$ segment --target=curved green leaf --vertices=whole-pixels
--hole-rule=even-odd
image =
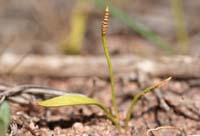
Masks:
[[[171,79],[171,77],[170,77],[166,79],[162,81],[161,81],[158,83],[152,86],[147,88],[142,91],[138,92],[134,97],[131,103],[129,108],[128,109],[127,116],[126,114],[125,127],[127,131],[128,128],[128,123],[130,119],[131,115],[131,113],[133,109],[136,104],[140,99],[140,98],[146,94],[147,93],[154,90],[155,89],[160,87],[164,85],[170,81]]]
[[[66,106],[81,105],[94,105],[103,106],[96,100],[83,95],[75,94],[70,94],[68,95],[67,95],[56,97],[40,102],[39,101],[39,105],[46,107],[55,107]]]
[[[114,123],[118,126],[119,123],[117,122],[115,118],[104,105],[101,104],[98,100],[90,98],[84,95],[76,94],[69,94],[67,95],[61,96],[52,98],[44,101],[42,101],[38,103],[40,106],[49,107],[53,107],[68,106],[85,105],[95,105],[102,109],[108,118]]]

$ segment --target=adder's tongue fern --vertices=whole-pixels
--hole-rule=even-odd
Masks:
[[[110,11],[109,13],[109,6],[107,6],[105,10],[104,16],[102,24],[102,36],[105,36],[107,32],[109,20]]]
[[[107,46],[106,38],[107,28],[108,30],[109,15],[110,11],[109,13],[109,6],[106,6],[105,12],[104,15],[104,20],[103,18],[101,33],[102,31],[102,40],[104,51],[107,61],[110,75],[111,88],[112,94],[112,105],[116,116],[118,117],[118,111],[116,101],[115,90],[114,85],[115,87],[114,82],[114,77],[112,65],[109,53]]]
[[[106,39],[106,34],[108,26],[109,16],[109,7],[107,6],[105,10],[104,18],[103,20],[102,27],[101,32],[102,30],[102,41],[104,50],[108,65],[110,77],[111,86],[112,102],[112,107],[114,111],[114,114],[109,111],[102,103],[95,99],[91,98],[88,97],[82,94],[74,94],[68,93],[65,95],[53,98],[43,101],[39,102],[38,104],[42,106],[49,107],[71,106],[82,105],[95,105],[102,109],[107,117],[114,123],[119,131],[121,130],[121,127],[119,121],[119,116],[116,101],[115,91],[114,84],[114,76],[113,72],[112,65],[109,53],[107,46]],[[140,99],[142,96],[149,92],[154,90],[154,89],[162,86],[166,84],[171,78],[167,78],[169,79],[164,80],[157,84],[138,92],[133,98],[129,108],[128,109],[125,121],[125,130],[127,131],[129,126],[128,125],[129,120],[130,122],[132,111],[136,104]],[[1,116],[4,117],[2,113],[4,112],[1,112],[0,113],[0,132],[6,131],[8,127],[8,123],[7,121],[6,125],[1,125],[1,121],[3,121],[5,122]],[[1,107],[0,106],[0,111],[1,111]],[[1,132],[0,135],[1,136]]]

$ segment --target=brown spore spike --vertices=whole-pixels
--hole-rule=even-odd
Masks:
[[[102,24],[102,35],[106,35],[108,27],[109,18],[110,12],[109,11],[109,7],[107,6],[104,13],[104,18]]]

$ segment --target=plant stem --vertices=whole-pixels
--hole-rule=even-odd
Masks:
[[[113,113],[109,112],[109,111],[105,106],[100,103],[95,105],[99,106],[102,110],[103,110],[108,119],[112,121],[114,123],[118,130],[120,130],[121,129],[118,119],[111,114]]]
[[[106,35],[102,34],[102,40],[104,51],[106,57],[109,70],[110,78],[111,85],[112,99],[112,105],[114,109],[114,111],[118,119],[118,111],[116,102],[115,87],[114,89],[115,84],[114,81],[114,77],[112,65],[109,53],[107,46],[106,37]]]
[[[128,123],[130,119],[132,111],[136,104],[140,99],[142,96],[149,92],[154,90],[155,89],[160,87],[167,83],[170,79],[171,81],[171,77],[170,77],[166,79],[157,84],[147,88],[142,91],[141,91],[135,95],[131,103],[129,108],[128,109],[127,115],[126,116],[125,125],[125,129],[128,130]]]
[[[140,92],[134,96],[134,97],[131,103],[129,108],[128,109],[127,116],[126,114],[125,126],[126,131],[128,128],[128,123],[130,119],[132,111],[136,104],[144,94],[150,91],[153,91],[151,90],[155,88],[153,87],[149,88],[148,88],[141,92]]]

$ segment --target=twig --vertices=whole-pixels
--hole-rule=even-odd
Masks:
[[[186,136],[184,132],[180,129],[176,127],[172,126],[160,126],[162,127],[158,127],[153,129],[148,129],[146,135],[149,136],[150,136],[150,132],[151,133],[154,131],[158,131],[162,129],[174,129],[178,131],[179,131],[182,136]]]
[[[48,87],[44,87],[35,85],[23,85],[15,87],[8,89],[8,90],[1,93],[0,92],[0,96],[4,95],[7,96],[11,96],[22,93],[40,94],[46,94],[56,96],[65,95],[66,93],[62,91],[57,89],[53,89]]]
[[[162,108],[164,108],[165,111],[169,111],[170,109],[169,105],[168,105],[164,99],[162,94],[159,88],[157,88],[157,90],[156,88],[154,92],[156,96],[157,97],[160,104]]]
[[[192,120],[199,121],[199,117],[195,117],[187,114],[187,113],[183,111],[178,107],[171,103],[170,101],[166,100],[167,103],[174,112],[176,114],[180,116],[182,116],[186,118],[188,118]]]
[[[57,89],[53,89],[48,87],[44,87],[35,85],[20,85],[22,86],[11,87],[7,87],[3,88],[6,90],[1,90],[0,97],[0,104],[7,98],[16,102],[23,103],[21,98],[19,99],[20,98],[15,98],[12,96],[20,95],[24,93],[27,94],[42,95],[40,94],[44,95],[57,96],[64,95],[68,94],[67,93],[63,91]]]

